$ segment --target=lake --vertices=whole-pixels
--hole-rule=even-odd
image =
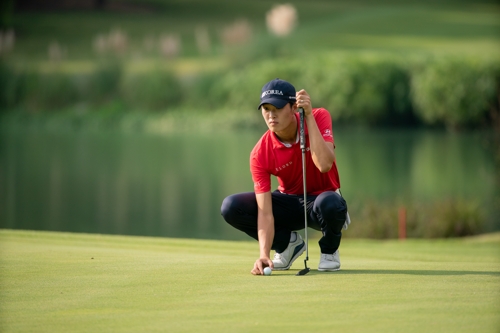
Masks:
[[[250,150],[263,133],[253,130],[217,133],[178,133],[166,135],[104,131],[54,131],[18,128],[0,130],[0,228],[134,235],[242,240],[248,237],[226,225],[220,214],[220,206],[224,196],[253,189],[248,163]],[[488,135],[479,131],[456,133],[433,130],[393,130],[334,127],[337,159],[343,193],[350,205],[361,206],[368,201],[406,203],[417,202],[430,202],[444,198],[457,198],[477,201],[486,213],[488,222],[484,227],[485,231],[500,230],[496,217],[499,211],[493,206],[499,199],[493,154],[487,143]]]

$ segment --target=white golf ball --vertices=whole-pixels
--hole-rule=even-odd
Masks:
[[[272,271],[270,267],[265,267],[263,271],[265,273],[263,274],[267,276],[271,275]]]

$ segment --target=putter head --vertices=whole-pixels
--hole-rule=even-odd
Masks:
[[[307,267],[307,263],[308,257],[306,257],[306,259],[304,261],[305,268],[297,273],[296,276],[300,276],[305,275],[310,272],[310,268]]]

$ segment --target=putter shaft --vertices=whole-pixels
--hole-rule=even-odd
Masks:
[[[306,246],[306,257],[304,261],[305,268],[297,273],[297,275],[303,275],[307,274],[310,270],[307,266],[308,256],[308,234],[307,230],[308,226],[307,221],[307,197],[306,174],[306,150],[304,122],[304,109],[299,107],[300,123],[300,147],[302,151],[302,162],[303,180],[303,184],[304,200],[303,204],[304,208],[304,215]]]

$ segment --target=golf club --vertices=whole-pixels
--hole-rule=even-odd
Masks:
[[[306,160],[305,156],[306,150],[305,136],[304,123],[304,109],[299,107],[300,123],[300,147],[302,151],[302,161],[303,181],[304,203],[303,202],[304,210],[305,229],[306,257],[304,261],[305,268],[296,274],[298,276],[302,275],[306,275],[310,270],[307,266],[308,256],[308,238],[307,227],[308,229],[307,220],[307,198],[306,175]]]

